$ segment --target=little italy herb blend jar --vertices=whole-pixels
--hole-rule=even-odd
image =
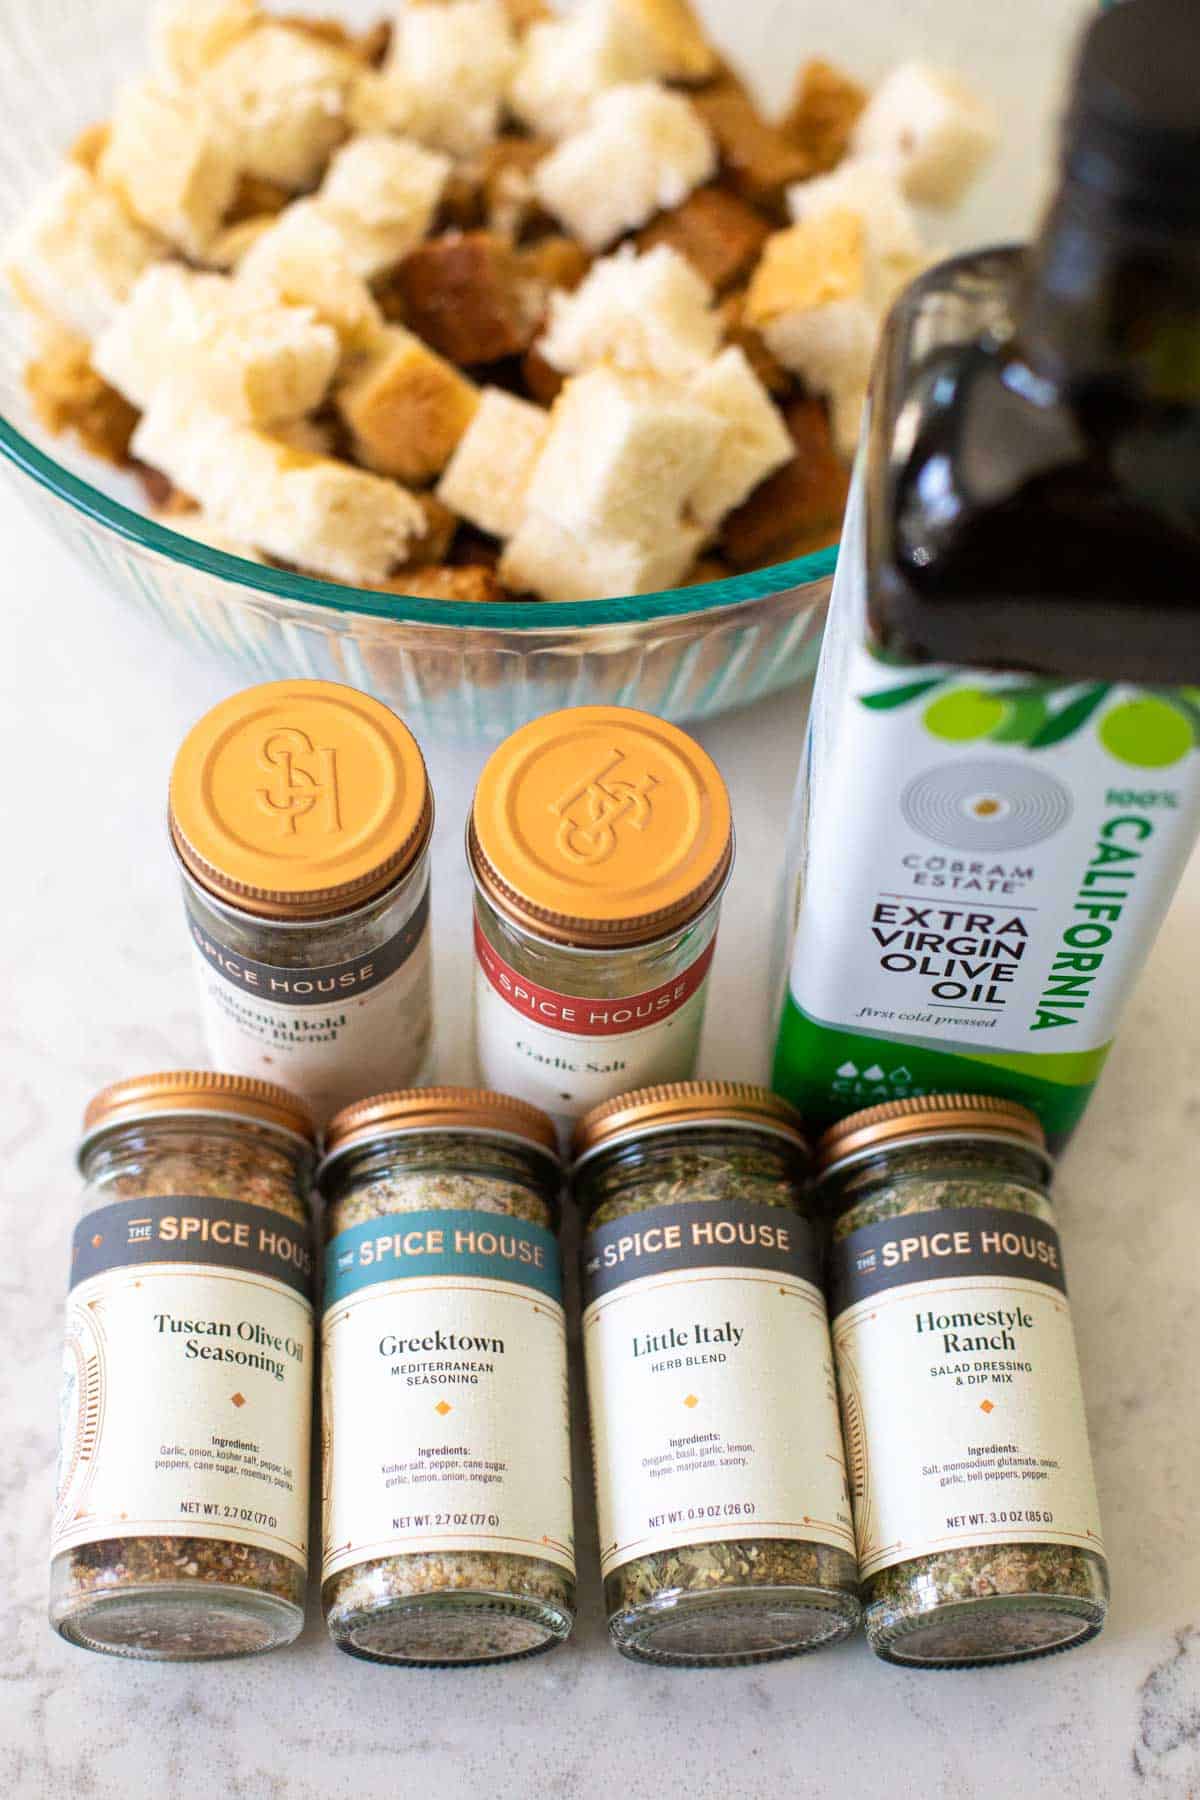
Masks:
[[[186,908],[201,986],[209,1051],[217,1068],[283,1082],[306,1101],[321,1126],[336,1109],[372,1091],[421,1079],[432,1046],[428,851],[433,821],[432,797],[421,752],[407,729],[386,707],[352,689],[318,681],[286,681],[235,694],[197,722],[178,753],[170,785],[171,838],[183,872]]]
[[[1081,1644],[1101,1631],[1108,1604],[1107,1574],[1060,1243],[1047,1190],[1050,1168],[1040,1124],[1024,1107],[1001,1099],[950,1094],[885,1104],[851,1116],[825,1135],[819,1151],[827,1193],[837,1213],[831,1267],[831,1309],[870,1643],[886,1660],[915,1666],[958,1667],[1020,1660]]]
[[[343,1111],[332,1122],[319,1183],[328,1203],[322,1397],[325,1616],[335,1644],[353,1654],[385,1663],[460,1665],[520,1657],[553,1647],[572,1630],[575,1596],[565,1328],[557,1232],[560,1173],[553,1122],[522,1102],[480,1090],[437,1088],[378,1096]]]
[[[591,706],[548,715],[513,734],[487,762],[476,793],[467,845],[475,882],[476,1046],[480,1079],[544,1108],[565,1128],[593,1105],[639,1084],[687,1078],[694,1072],[722,894],[732,863],[733,843],[729,798],[715,765],[695,742],[675,727],[630,709]]]
[[[859,1623],[858,1574],[816,1237],[804,1200],[809,1158],[798,1115],[762,1089],[724,1083],[692,1083],[644,1090],[609,1102],[588,1115],[577,1128],[574,1187],[584,1218],[584,1340],[606,1608],[613,1640],[630,1657],[666,1664],[709,1666],[767,1661],[835,1642]]]
[[[125,1081],[103,1091],[87,1109],[80,1163],[85,1179],[82,1217],[74,1236],[60,1420],[60,1465],[52,1550],[50,1618],[63,1637],[83,1647],[133,1658],[179,1661],[239,1655],[286,1645],[303,1627],[306,1583],[312,1371],[312,1262],[306,1194],[313,1161],[311,1121],[291,1095],[266,1083],[214,1074],[172,1073]]]

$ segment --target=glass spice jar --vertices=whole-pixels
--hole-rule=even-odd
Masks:
[[[58,1492],[52,1543],[50,1619],[57,1632],[77,1646],[131,1658],[182,1662],[247,1654],[287,1645],[302,1630],[306,1589],[313,1337],[312,1260],[307,1194],[313,1161],[313,1123],[294,1097],[271,1084],[217,1074],[177,1072],[126,1080],[102,1091],[87,1108],[79,1163],[85,1179],[81,1218],[74,1235],[61,1402]]]
[[[181,871],[210,1055],[219,1069],[283,1082],[309,1105],[320,1127],[336,1110],[367,1092],[423,1079],[432,1046],[429,863],[434,806],[422,754],[408,730],[388,708],[351,688],[318,681],[285,681],[247,689],[213,709],[188,734],[175,761],[170,788],[170,832]]]
[[[1082,1644],[1101,1631],[1108,1605],[1108,1580],[1060,1242],[1048,1190],[1052,1167],[1037,1118],[1017,1103],[991,1097],[948,1094],[884,1104],[852,1115],[826,1133],[818,1149],[824,1189],[836,1214],[830,1272],[833,1337],[851,1471],[868,1639],[881,1658],[910,1666],[948,1668],[1019,1661]]]
[[[561,1171],[552,1121],[517,1100],[480,1090],[434,1088],[379,1096],[345,1110],[332,1121],[319,1180],[327,1205],[322,1402],[324,1548],[322,1605],[334,1643],[351,1654],[384,1663],[449,1666],[515,1659],[550,1649],[569,1635],[576,1611],[565,1323],[557,1232]]]
[[[763,1088],[707,1081],[653,1088],[615,1099],[587,1115],[576,1130],[573,1187],[583,1215],[584,1340],[606,1608],[611,1636],[622,1653],[643,1661],[697,1667],[765,1662],[837,1642],[859,1623],[858,1573],[816,1233],[805,1200],[809,1155],[798,1114]]]
[[[627,708],[587,707],[553,713],[517,731],[489,759],[476,790],[468,837],[468,855],[475,883],[476,1055],[480,1080],[516,1094],[550,1113],[564,1130],[593,1105],[639,1084],[688,1078],[695,1069],[723,891],[732,866],[733,838],[729,799],[719,771],[698,744],[672,725]]]

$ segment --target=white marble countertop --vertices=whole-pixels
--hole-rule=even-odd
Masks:
[[[628,1665],[608,1648],[599,1609],[589,1495],[580,1496],[584,1612],[575,1641],[545,1659],[490,1672],[399,1673],[340,1657],[327,1642],[316,1605],[305,1638],[293,1649],[250,1663],[189,1668],[124,1665],[66,1647],[45,1624],[47,1530],[51,1505],[62,1292],[75,1192],[72,1158],[83,1103],[107,1079],[202,1057],[179,896],[163,838],[164,787],[171,754],[186,725],[240,681],[231,670],[199,665],[120,607],[28,517],[9,486],[0,489],[5,598],[0,757],[8,869],[0,1046],[0,1174],[5,1192],[5,1253],[0,1262],[0,1569],[0,1793],[26,1800],[121,1800],[130,1795],[317,1800],[329,1796],[660,1796],[882,1795],[961,1800],[1193,1795],[1200,1792],[1200,1537],[1195,1528],[1200,1442],[1197,1430],[1196,1067],[1200,1057],[1200,863],[1194,865],[1133,1004],[1094,1108],[1062,1171],[1060,1197],[1114,1585],[1110,1624],[1098,1643],[1060,1660],[974,1675],[902,1673],[874,1662],[862,1641],[803,1661],[748,1671],[670,1674]],[[790,695],[702,732],[733,788],[741,855],[727,907],[701,1072],[761,1079],[769,1036],[763,944],[804,718],[801,699]],[[460,827],[481,754],[429,746],[439,802],[435,897],[441,1076],[463,1072],[469,901]]]

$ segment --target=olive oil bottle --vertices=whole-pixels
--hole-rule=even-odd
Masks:
[[[1200,827],[1200,12],[1192,0],[1130,0],[1098,17],[1085,36],[1065,128],[1060,185],[1036,244],[961,257],[929,272],[900,301],[881,344],[819,672],[791,842],[792,954],[773,1083],[818,1128],[862,1106],[948,1088],[990,1092],[1026,1102],[1058,1142],[1078,1123]]]

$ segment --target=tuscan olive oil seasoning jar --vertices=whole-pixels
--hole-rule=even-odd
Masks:
[[[432,1044],[428,853],[434,808],[422,754],[408,730],[384,705],[350,688],[317,681],[287,681],[260,686],[235,695],[199,720],[180,748],[171,779],[169,828],[180,866],[211,1058],[219,1069],[283,1082],[307,1102],[321,1126],[340,1107],[369,1092],[422,1079]]]
[[[312,1258],[306,1197],[313,1159],[311,1120],[291,1094],[264,1082],[216,1074],[170,1073],[124,1081],[101,1092],[87,1109],[80,1162],[85,1181],[81,1219],[74,1233],[60,1419],[60,1466],[52,1548],[50,1620],[73,1644],[130,1658],[185,1661],[249,1654],[288,1644],[304,1625],[313,1357]]]
[[[836,1213],[830,1277],[834,1348],[842,1399],[869,1641],[884,1659],[911,1666],[953,1668],[1022,1660],[1082,1644],[1101,1631],[1107,1609],[1108,1582],[1061,1248],[1048,1192],[1050,1167],[1039,1122],[1020,1105],[996,1098],[948,1094],[885,1104],[853,1115],[830,1130],[819,1145],[825,1190]]]
[[[484,769],[474,801],[467,848],[475,882],[476,1043],[479,1078],[544,1108],[564,1129],[592,1106],[642,1083],[681,1080],[694,1072],[722,895],[732,863],[733,841],[729,799],[716,766],[694,741],[672,725],[635,711],[611,706],[558,711],[521,729],[496,751]]]
[[[809,1157],[798,1115],[761,1088],[707,1081],[653,1088],[615,1099],[588,1114],[576,1130],[574,1188],[583,1216],[584,1341],[606,1607],[612,1639],[624,1654],[644,1661],[695,1667],[757,1663],[796,1654],[845,1637],[859,1622],[858,1573],[816,1236],[805,1202]]]
[[[380,1096],[344,1110],[331,1124],[320,1182],[327,1204],[322,1403],[325,1618],[336,1645],[354,1655],[384,1663],[447,1666],[513,1659],[550,1649],[569,1635],[576,1610],[565,1330],[557,1230],[561,1171],[552,1121],[519,1101],[481,1090],[435,1088]]]

